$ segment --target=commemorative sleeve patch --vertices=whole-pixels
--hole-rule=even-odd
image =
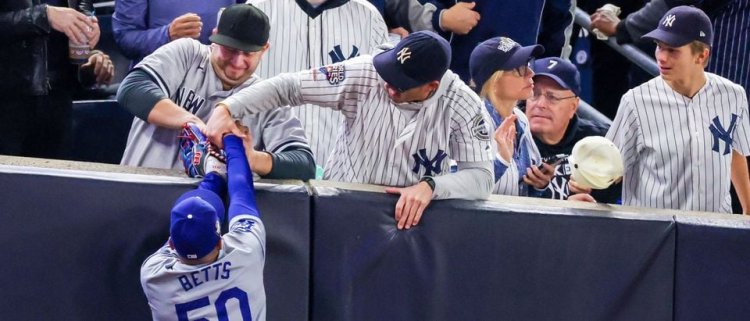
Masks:
[[[481,114],[478,114],[472,118],[471,123],[471,132],[474,137],[481,140],[490,140],[489,130],[486,122],[484,118]]]
[[[331,65],[320,67],[319,70],[326,78],[330,85],[336,85],[344,81],[346,72],[344,64],[334,64],[336,65]]]

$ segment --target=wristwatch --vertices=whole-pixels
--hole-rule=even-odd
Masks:
[[[435,189],[435,182],[431,176],[425,176],[420,179],[420,182],[426,182],[433,192]]]

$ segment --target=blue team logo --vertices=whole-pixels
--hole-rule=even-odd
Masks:
[[[345,68],[343,64],[337,64],[335,65],[331,65],[320,67],[319,70],[326,78],[331,85],[336,85],[344,81],[345,77]]]
[[[418,174],[421,166],[425,168],[424,176],[433,176],[433,174],[439,174],[442,172],[441,165],[442,167],[442,162],[448,155],[442,150],[438,149],[435,157],[431,158],[427,155],[427,151],[424,148],[415,153],[412,155],[416,164],[413,168],[413,172]]]
[[[713,145],[712,150],[716,152],[720,152],[720,146],[722,141],[725,143],[722,155],[728,155],[731,151],[731,146],[733,141],[732,136],[733,133],[736,128],[736,123],[738,116],[732,112],[730,122],[728,127],[725,129],[721,123],[718,116],[713,119],[712,123],[709,127],[710,132],[713,136]]]
[[[352,50],[350,55],[348,57],[344,55],[340,45],[336,45],[333,50],[329,51],[329,55],[333,63],[336,63],[359,56],[359,52],[357,47],[356,46],[352,46]]]

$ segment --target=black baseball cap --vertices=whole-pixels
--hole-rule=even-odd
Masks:
[[[412,33],[402,40],[393,48],[376,55],[373,59],[373,64],[378,74],[390,85],[401,91],[408,90],[436,80],[440,80],[448,69],[451,59],[451,51],[450,44],[442,37],[430,31],[421,31]]]
[[[654,30],[641,37],[644,39],[650,39],[662,42],[672,47],[681,47],[693,41],[699,41],[711,47],[713,39],[713,26],[708,16],[701,10],[697,8],[689,6],[679,6],[671,9],[662,17],[656,30]]]
[[[532,69],[535,73],[534,78],[541,76],[549,77],[564,89],[571,90],[576,96],[580,96],[581,89],[580,80],[580,73],[574,64],[567,60],[556,57],[536,59],[532,65]]]
[[[471,77],[474,83],[478,92],[493,73],[499,70],[509,71],[527,64],[532,59],[544,53],[544,46],[538,45],[522,46],[510,38],[504,37],[493,37],[481,43],[474,48],[471,54],[469,62],[469,66]]]
[[[266,44],[269,38],[270,28],[269,20],[266,14],[256,7],[250,4],[235,4],[225,9],[221,14],[217,28],[217,33],[210,36],[209,40],[214,43],[247,52],[253,52],[261,50]]]

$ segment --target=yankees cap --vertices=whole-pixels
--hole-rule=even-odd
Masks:
[[[373,64],[378,74],[390,85],[402,92],[442,78],[450,64],[452,52],[449,43],[442,37],[430,31],[420,31],[411,34],[404,38],[393,48],[376,55],[373,59]]]
[[[499,70],[509,71],[527,64],[530,59],[537,57],[544,53],[544,47],[540,45],[522,46],[510,38],[504,37],[493,37],[481,43],[474,48],[471,54],[469,62],[469,66],[471,77],[476,87],[476,91],[480,91],[484,84],[492,74]]]
[[[603,189],[608,187],[623,175],[624,167],[622,157],[619,149],[613,142],[606,138],[601,136],[590,136],[582,139],[575,144],[568,160],[571,167],[571,178],[581,186],[596,189]]]
[[[199,189],[184,193],[175,203],[172,209],[171,214],[170,236],[174,248],[181,257],[189,259],[199,259],[210,253],[216,246],[220,239],[220,223],[218,215],[224,215],[224,206],[220,197],[211,191]]]
[[[708,16],[701,10],[697,8],[689,6],[679,6],[671,9],[662,17],[656,29],[642,36],[643,39],[648,39],[660,41],[672,47],[681,47],[693,41],[700,41],[711,47],[713,39],[713,26]]]
[[[236,4],[229,7],[222,12],[217,27],[217,33],[210,36],[209,40],[214,43],[247,52],[253,52],[261,50],[268,41],[270,32],[270,25],[268,17],[258,8],[250,4]]]
[[[576,96],[580,95],[581,88],[580,81],[580,74],[576,66],[569,61],[556,57],[536,59],[532,65],[532,69],[535,73],[534,78],[541,76],[545,76],[550,78],[563,88],[572,91]]]

